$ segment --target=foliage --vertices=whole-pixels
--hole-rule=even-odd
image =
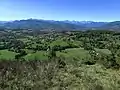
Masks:
[[[119,90],[120,88],[120,74],[119,76],[120,71],[115,71],[111,69],[107,69],[104,67],[98,64],[92,65],[79,65],[78,61],[76,65],[74,65],[73,61],[72,63],[68,62],[65,62],[59,58],[57,58],[55,59],[43,61],[39,61],[35,60],[31,61],[1,61],[0,64],[0,81],[1,79],[0,85],[0,89],[3,90],[13,90],[24,89],[43,90],[61,90],[59,89],[65,90],[63,89],[70,90],[79,89],[84,90],[82,89],[89,90],[112,90]]]

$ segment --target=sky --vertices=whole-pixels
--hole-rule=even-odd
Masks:
[[[31,18],[36,19],[55,20],[65,20],[88,21],[108,21],[106,22],[113,21],[120,21],[120,0],[0,0],[0,21],[4,21],[15,20],[27,19]]]

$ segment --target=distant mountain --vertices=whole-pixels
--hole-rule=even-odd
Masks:
[[[43,20],[31,19],[27,19],[29,20],[18,20],[11,22],[4,23],[3,26],[8,29],[27,29],[40,30],[44,29],[51,30],[77,30],[85,28],[84,26],[74,24],[70,23],[69,23],[58,21]]]
[[[5,23],[7,21],[0,21],[0,23]]]
[[[108,22],[100,22],[86,21],[66,21],[64,22],[71,23],[77,25],[81,25],[85,27],[87,28],[85,29],[96,29],[94,30],[98,29],[97,30],[103,29],[101,30],[120,30],[120,21]]]
[[[19,20],[6,22],[2,21],[0,23],[0,29],[6,28],[7,29],[25,29],[40,30],[54,30],[59,31],[68,30],[66,31],[71,30],[83,30],[94,29],[92,30],[96,29],[94,30],[99,29],[114,30],[120,30],[120,21],[110,22],[101,22],[85,21],[71,21],[65,20],[67,21],[62,21],[46,20],[30,19],[26,19],[28,20]]]
[[[117,30],[120,30],[120,21],[114,21],[116,22],[111,22],[100,27],[102,29]]]
[[[100,27],[106,24],[108,24],[108,22],[99,22],[87,21],[63,21],[65,22],[73,24],[80,25],[84,26],[88,28],[93,28]]]
[[[4,21],[0,21],[0,30],[4,29],[5,27],[4,28],[4,23],[7,23]]]

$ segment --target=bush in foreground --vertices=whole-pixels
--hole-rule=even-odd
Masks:
[[[50,60],[42,61],[33,60],[35,61],[0,61],[0,90],[119,90],[120,88],[120,72],[118,69],[117,71],[110,69],[106,69],[105,67],[98,64],[92,65],[86,65],[82,64],[82,65],[70,63],[72,62],[66,62],[62,59],[58,58]]]

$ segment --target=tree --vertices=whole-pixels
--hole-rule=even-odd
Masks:
[[[49,58],[53,58],[56,57],[56,52],[54,47],[52,47],[48,49],[49,53]]]
[[[16,55],[15,54],[15,59],[19,59],[24,56],[28,54],[23,50],[20,50],[20,53]]]

